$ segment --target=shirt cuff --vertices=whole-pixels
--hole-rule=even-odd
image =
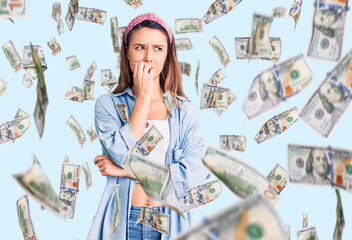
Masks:
[[[176,192],[177,198],[184,197],[184,190],[182,185],[182,181],[180,172],[179,163],[174,163],[170,165],[170,170],[172,182],[174,186]]]
[[[130,126],[128,123],[124,123],[126,124],[122,127],[121,127],[119,131],[122,137],[122,138],[126,144],[128,148],[128,149],[132,149],[136,143],[136,141],[134,135]]]

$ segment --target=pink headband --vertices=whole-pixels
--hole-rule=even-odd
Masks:
[[[153,13],[152,12],[148,12],[150,13],[147,13],[139,15],[136,17],[129,23],[124,32],[124,40],[126,44],[127,42],[127,37],[130,31],[137,25],[142,22],[146,20],[148,20],[156,22],[162,26],[166,31],[168,35],[170,41],[170,45],[172,42],[173,36],[171,31],[165,21]]]

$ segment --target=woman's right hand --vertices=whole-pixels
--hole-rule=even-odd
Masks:
[[[126,170],[122,168],[121,168],[116,164],[111,159],[108,155],[98,155],[94,160],[94,164],[98,166],[96,167],[99,167],[99,171],[101,172],[102,176],[107,176],[124,177],[128,177],[134,179],[136,178],[132,175]]]
[[[153,90],[153,83],[154,73],[155,69],[149,64],[145,62],[135,62],[137,63],[133,63],[133,74],[134,84],[138,93],[138,95],[144,96],[151,97]]]

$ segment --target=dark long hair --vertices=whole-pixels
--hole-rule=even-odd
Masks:
[[[129,33],[127,37],[127,41],[125,43],[124,37],[122,41],[121,56],[120,72],[119,81],[118,85],[112,93],[114,94],[123,92],[128,87],[132,88],[133,84],[133,73],[130,67],[128,58],[127,57],[127,53],[129,46],[131,36],[134,31],[144,27],[161,30],[167,37],[168,45],[167,51],[167,55],[162,72],[160,74],[159,78],[159,82],[161,87],[165,92],[168,90],[170,91],[174,99],[177,106],[179,106],[176,95],[182,96],[188,99],[185,95],[183,91],[182,82],[182,78],[180,70],[178,64],[175,43],[174,39],[170,45],[170,43],[168,35],[165,29],[161,25],[156,22],[148,20],[145,20],[134,27]]]

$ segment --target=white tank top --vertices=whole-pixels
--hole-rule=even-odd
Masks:
[[[149,130],[149,128],[153,125],[159,132],[162,136],[163,137],[162,139],[149,154],[146,158],[159,165],[165,166],[166,164],[166,156],[170,141],[170,131],[168,118],[164,119],[166,120],[147,120],[145,131],[145,132]]]

